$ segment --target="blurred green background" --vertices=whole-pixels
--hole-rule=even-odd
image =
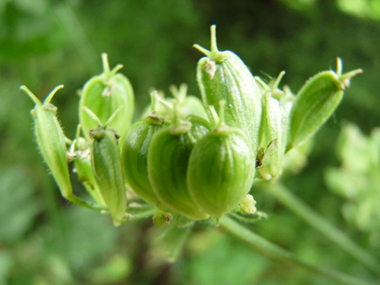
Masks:
[[[169,94],[168,85],[188,83],[190,94],[199,95],[195,79],[196,63],[202,55],[191,46],[196,43],[209,48],[209,26],[216,23],[219,50],[229,49],[239,55],[255,75],[269,74],[275,77],[281,70],[287,70],[283,82],[296,92],[309,77],[320,71],[335,67],[336,56],[343,58],[344,72],[361,67],[365,73],[354,78],[333,118],[318,132],[308,165],[298,175],[285,175],[282,180],[299,197],[365,248],[380,256],[380,244],[371,242],[367,232],[344,219],[341,209],[345,199],[328,190],[324,176],[326,169],[340,164],[335,152],[335,146],[344,121],[355,122],[366,136],[380,121],[380,81],[380,1],[376,0],[167,0],[65,0],[0,0],[0,276],[0,284],[275,284],[327,284],[325,279],[270,259],[220,231],[198,225],[175,264],[167,263],[154,238],[161,231],[148,220],[114,228],[111,219],[96,212],[71,205],[63,200],[38,151],[33,137],[32,122],[29,112],[34,104],[17,88],[24,83],[42,100],[58,84],[66,85],[54,98],[53,103],[59,107],[58,115],[67,136],[73,138],[78,120],[78,91],[90,77],[102,72],[100,53],[108,52],[111,67],[120,63],[124,65],[122,72],[131,80],[136,96],[136,118],[149,100],[149,88],[158,88]],[[371,276],[366,269],[260,190],[254,193],[258,209],[268,213],[269,218],[253,226],[255,232],[313,263],[332,268],[363,278]],[[73,179],[75,192],[81,193],[83,187]]]

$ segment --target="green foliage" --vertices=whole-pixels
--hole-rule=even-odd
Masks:
[[[380,244],[379,240],[380,232],[379,204],[380,198],[380,132],[377,128],[373,130],[370,136],[366,136],[361,132],[359,128],[352,124],[346,124],[343,129],[337,145],[337,153],[341,164],[341,168],[331,168],[326,171],[326,181],[331,191],[343,197],[345,201],[342,207],[342,213],[345,219],[360,230],[369,234],[369,240],[372,247],[379,248]]]
[[[25,177],[25,172],[20,166],[7,169],[1,169],[0,184],[1,197],[0,202],[0,212],[1,214],[0,227],[7,230],[0,231],[0,240],[5,244],[11,245],[20,241],[23,237],[32,227],[36,218],[41,212],[43,210],[41,200],[35,198],[33,191],[34,186],[34,182],[28,177]],[[26,178],[21,180],[20,179],[20,175]]]
[[[248,284],[260,279],[260,275],[264,273],[267,266],[268,266],[267,262],[263,257],[251,250],[247,250],[245,247],[233,240],[224,236],[212,236],[216,241],[205,249],[194,253],[189,260],[189,266],[183,270],[186,277],[189,282],[188,284],[200,284],[204,285],[209,284]],[[196,241],[201,242],[199,235]],[[226,260],[230,261],[228,265],[226,267]],[[193,244],[195,241],[195,237],[192,242]]]
[[[338,0],[337,3],[338,7],[343,11],[349,14],[362,18],[367,18],[375,20],[379,20],[380,18],[380,4],[378,1],[364,0],[350,0],[352,1],[344,0]]]

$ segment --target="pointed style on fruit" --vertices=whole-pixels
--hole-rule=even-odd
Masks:
[[[197,66],[197,80],[204,106],[208,113],[210,121],[216,126],[217,122],[213,121],[214,117],[211,113],[209,107],[210,105],[214,107],[217,113],[220,113],[219,104],[219,100],[224,100],[226,104],[225,120],[226,124],[232,127],[240,128],[247,136],[251,145],[258,145],[258,133],[260,125],[261,115],[261,96],[259,87],[255,79],[243,61],[234,53],[230,51],[218,51],[216,41],[216,25],[211,25],[211,51],[207,50],[197,45],[193,46],[207,56],[200,59]]]

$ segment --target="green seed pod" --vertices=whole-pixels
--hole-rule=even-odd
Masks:
[[[113,119],[120,108],[119,107],[103,126],[98,118],[99,127],[89,130],[89,134],[92,141],[91,155],[93,172],[101,194],[112,216],[115,226],[119,226],[122,222],[125,215],[127,200],[126,195],[126,191],[121,160],[120,151],[118,145],[118,136],[114,130],[108,127],[108,125]],[[96,115],[87,109],[86,110],[96,121]]]
[[[258,172],[262,178],[267,179],[275,178],[282,173],[282,163],[285,152],[285,149],[287,145],[287,138],[289,123],[289,116],[285,104],[287,99],[284,92],[277,87],[285,73],[283,70],[278,77],[267,84],[263,82],[260,78],[256,78],[262,87],[262,116],[259,137],[259,148],[256,160],[256,168],[261,165],[265,155],[268,155],[269,164],[267,169],[259,168]],[[265,147],[269,145],[272,150],[270,156],[266,151]]]
[[[255,173],[255,156],[253,152],[248,139],[240,129],[228,126],[224,123],[223,110],[220,114],[220,125],[213,131],[204,136],[195,146],[190,156],[187,177],[187,181],[191,196],[200,208],[200,209],[214,217],[219,218],[224,214],[234,209],[250,191]]]
[[[209,127],[204,119],[192,116],[191,121],[180,121],[174,120],[173,125],[169,128],[162,129],[155,134],[150,144],[148,152],[148,167],[149,179],[155,193],[163,205],[174,211],[196,220],[208,218],[208,215],[200,210],[191,197],[187,186],[186,177],[189,157],[192,150],[197,141],[209,131]]]
[[[62,196],[71,202],[87,208],[98,209],[100,208],[82,200],[73,194],[72,187],[69,175],[68,164],[66,150],[66,142],[67,140],[59,123],[56,117],[57,107],[56,107],[50,103],[56,92],[63,87],[63,85],[59,85],[49,94],[43,103],[24,85],[19,88],[26,92],[36,105],[35,107],[31,112],[32,116],[33,114],[35,134],[40,151],[61,192]]]
[[[78,125],[76,138],[73,142],[68,153],[68,157],[71,157],[74,162],[75,167],[73,170],[78,176],[78,181],[80,181],[86,189],[96,202],[97,204],[101,205],[106,206],[104,199],[103,199],[96,181],[92,167],[91,160],[91,143],[80,136],[81,125]]]
[[[327,71],[321,72],[309,79],[299,91],[292,107],[290,117],[290,129],[287,150],[289,150],[302,144],[316,132],[327,120],[337,107],[343,97],[344,91],[349,85],[351,77],[363,72],[360,68],[347,73],[342,74],[342,63],[340,58],[337,58],[337,71]]]
[[[112,71],[110,69],[106,53],[102,54],[104,73],[93,77],[85,83],[81,97],[79,106],[80,122],[85,132],[90,129],[96,128],[97,124],[83,108],[85,106],[91,110],[100,120],[104,124],[108,119],[120,106],[124,106],[116,119],[111,122],[110,127],[117,131],[120,136],[120,144],[122,144],[126,134],[131,124],[134,108],[134,95],[132,87],[128,79],[123,75],[117,72],[123,65],[118,65]]]
[[[148,176],[148,148],[155,133],[165,127],[164,119],[159,118],[153,111],[151,114],[142,120],[132,125],[127,134],[122,149],[122,160],[125,176],[130,186],[136,193],[140,197],[147,202],[163,209],[163,208],[152,188]]]
[[[261,94],[257,83],[249,70],[239,57],[231,51],[218,51],[216,43],[215,24],[211,28],[211,52],[197,45],[193,46],[207,56],[200,59],[197,66],[197,79],[201,94],[204,106],[207,110],[211,122],[217,123],[209,110],[209,105],[214,106],[217,113],[220,113],[219,104],[220,99],[226,101],[227,108],[226,109],[225,120],[227,125],[239,128],[246,134],[251,144],[258,145],[258,133],[260,125],[261,113]]]
[[[66,142],[64,134],[56,116],[57,107],[53,106],[50,102],[57,91],[63,87],[63,84],[55,88],[48,96],[42,104],[35,95],[30,92],[25,86],[21,86],[21,89],[25,91],[36,104],[35,108],[31,112],[34,118],[35,130],[35,134],[39,148],[46,162],[64,197],[66,197],[72,194],[72,188],[69,176],[68,165],[66,153]]]

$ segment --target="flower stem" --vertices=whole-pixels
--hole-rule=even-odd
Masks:
[[[225,215],[219,220],[220,226],[226,231],[230,233],[239,239],[245,242],[254,248],[271,257],[290,264],[298,266],[311,272],[342,284],[357,285],[372,284],[372,283],[361,280],[357,278],[328,269],[316,266],[308,263],[276,245],[257,235]]]
[[[274,198],[287,207],[314,228],[320,232],[347,252],[354,257],[364,265],[375,273],[380,277],[380,263],[370,254],[361,248],[344,233],[331,224],[325,219],[312,210],[302,201],[294,195],[284,186],[278,183],[274,184],[267,183],[265,187],[266,191],[271,194]]]

